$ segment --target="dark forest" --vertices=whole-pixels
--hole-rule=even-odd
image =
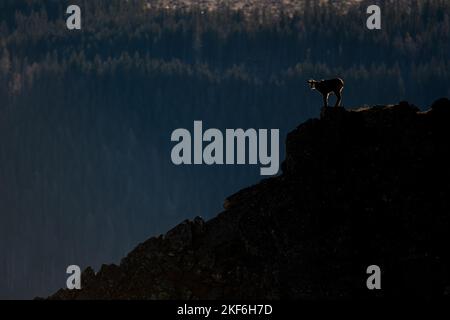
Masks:
[[[446,0],[378,1],[383,10],[383,29],[372,32],[365,27],[367,5],[365,1],[342,8],[337,1],[303,1],[301,6],[268,10],[263,4],[240,10],[223,5],[212,10],[199,6],[168,8],[148,5],[146,1],[97,0],[93,1],[71,1],[83,7],[83,27],[81,31],[68,31],[65,26],[66,10],[69,1],[2,0],[0,6],[0,225],[0,298],[28,298],[43,296],[64,285],[66,266],[70,264],[91,265],[114,262],[131,248],[150,236],[159,234],[183,219],[219,213],[224,199],[234,191],[259,181],[258,169],[244,166],[220,168],[175,167],[170,161],[170,134],[175,128],[192,126],[193,120],[202,120],[211,128],[279,128],[283,136],[303,121],[320,114],[321,98],[305,84],[308,79],[343,77],[346,83],[342,104],[347,108],[367,105],[390,104],[405,100],[425,109],[437,98],[450,95],[450,2]]]

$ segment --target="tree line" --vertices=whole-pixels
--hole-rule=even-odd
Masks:
[[[83,9],[83,31],[68,31],[65,25],[66,0],[1,0],[0,7],[0,249],[0,297],[31,297],[45,294],[61,286],[66,266],[75,262],[94,266],[120,258],[138,243],[152,235],[166,231],[182,219],[200,215],[208,218],[220,211],[223,198],[260,179],[258,170],[240,166],[221,168],[177,168],[170,163],[170,134],[176,128],[191,127],[194,120],[202,120],[208,128],[279,128],[283,140],[286,133],[308,118],[319,116],[322,98],[307,87],[306,80],[340,76],[346,80],[343,103],[347,107],[391,103],[406,100],[426,108],[438,97],[450,95],[449,24],[450,2],[446,0],[405,1],[401,0],[378,1],[383,11],[382,31],[370,31],[365,28],[367,1],[341,9],[339,1],[302,1],[299,8],[286,7],[274,12],[261,5],[239,10],[223,5],[211,11],[198,6],[169,9],[148,5],[147,1],[98,0],[70,1]]]

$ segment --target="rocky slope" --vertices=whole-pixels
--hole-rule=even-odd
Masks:
[[[288,135],[286,159],[280,176],[265,180],[232,196],[225,201],[225,210],[207,223],[200,218],[180,224],[163,236],[152,238],[138,246],[118,265],[104,265],[98,273],[89,268],[82,275],[83,287],[81,291],[60,290],[50,299],[227,299],[254,298],[325,299],[416,296],[430,298],[450,295],[450,244],[450,146],[449,142],[450,100],[442,99],[434,103],[430,111],[422,112],[405,102],[392,106],[382,106],[349,111],[339,108],[325,108],[319,119],[310,119]],[[373,264],[380,265],[382,272],[382,290],[370,291],[366,288],[366,268]]]

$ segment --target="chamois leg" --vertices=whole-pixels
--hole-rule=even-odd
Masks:
[[[335,107],[339,107],[341,106],[342,96],[342,90],[335,92],[335,94],[337,98],[336,104]]]
[[[323,99],[324,107],[328,107],[328,100],[329,94],[323,94]]]

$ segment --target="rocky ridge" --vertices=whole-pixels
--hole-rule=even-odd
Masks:
[[[199,217],[182,223],[162,236],[152,238],[139,245],[117,265],[104,265],[96,274],[90,267],[82,273],[83,290],[78,291],[60,290],[49,299],[342,299],[379,297],[392,298],[411,296],[426,298],[450,296],[450,209],[450,145],[449,141],[450,103],[449,99],[440,99],[426,113],[404,101],[396,105],[346,110],[342,108],[324,108],[319,119],[308,120],[289,134],[286,143],[286,155],[281,174],[238,192],[225,201],[224,211],[207,223]],[[382,291],[369,291],[366,287],[366,268],[373,264],[380,265],[382,272]]]

